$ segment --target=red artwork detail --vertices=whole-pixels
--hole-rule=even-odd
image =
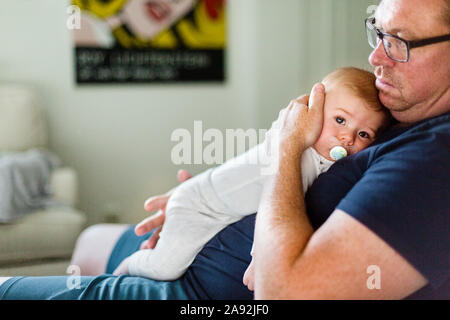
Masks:
[[[163,20],[168,16],[169,16],[171,10],[168,4],[162,1],[148,1],[146,4],[146,8],[148,12],[151,17],[158,21],[162,21]]]
[[[204,0],[208,14],[214,20],[218,18],[218,14],[225,4],[225,1],[227,0]]]

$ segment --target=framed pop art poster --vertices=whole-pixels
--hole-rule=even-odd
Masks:
[[[72,28],[74,44],[76,84],[103,83],[138,83],[171,82],[224,81],[225,77],[226,19],[225,0],[72,0],[72,7],[79,17],[77,26]]]

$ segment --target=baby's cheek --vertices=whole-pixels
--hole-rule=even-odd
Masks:
[[[369,142],[358,142],[355,146],[354,154],[355,153],[359,152],[365,149],[370,146],[370,142],[371,144],[370,140]]]
[[[326,122],[325,122],[321,132],[317,141],[316,142],[317,145],[324,145],[328,138],[331,134],[331,129],[330,131],[329,127]]]
[[[324,136],[320,135],[322,136],[319,136],[318,140],[314,143],[313,148],[320,153],[321,153],[322,149],[324,149],[324,144],[325,146],[324,140],[325,142]]]
[[[323,128],[318,140],[317,141],[317,145],[318,143],[319,147],[327,149],[328,148],[332,145],[336,143],[338,139],[337,138],[338,133],[336,131],[333,127],[328,125],[327,127],[326,124]]]

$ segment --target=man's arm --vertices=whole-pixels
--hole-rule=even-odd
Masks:
[[[306,137],[297,128],[302,128],[299,124],[305,125],[318,120],[319,115],[312,114],[324,102],[319,99],[306,109],[304,105],[291,106],[281,113],[277,125],[281,129],[280,138],[275,142],[279,144],[279,156],[276,162],[277,172],[266,183],[258,211],[255,230],[255,299],[396,299],[405,297],[427,284],[427,280],[408,262],[372,231],[343,211],[336,210],[315,233],[306,215],[306,209],[302,190],[301,155],[306,146],[312,145],[311,140],[314,136]],[[369,289],[368,281],[372,274],[371,265],[378,269],[380,281],[381,289]],[[312,97],[316,99],[320,96],[313,91]]]
[[[307,218],[301,180],[301,168],[298,154],[286,153],[279,159],[278,171],[266,184],[256,219],[255,236],[255,299],[398,299],[406,297],[424,286],[428,282],[417,270],[380,238],[361,223],[343,211],[335,210],[325,223],[315,232]],[[367,283],[373,272],[370,266],[378,268],[380,280],[380,289],[370,289]]]
[[[280,204],[275,207],[266,206],[264,211],[258,211],[255,235],[255,299],[402,299],[426,285],[427,281],[420,273],[386,243],[370,230],[351,216],[337,209],[317,231],[306,237],[301,233],[312,227],[301,218],[306,216],[305,211],[293,210]],[[380,288],[369,289],[372,277],[379,277]],[[370,269],[373,265],[377,269]],[[289,235],[290,239],[284,236]]]

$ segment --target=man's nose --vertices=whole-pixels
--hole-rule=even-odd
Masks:
[[[382,41],[378,42],[378,46],[374,49],[373,50],[369,56],[368,60],[371,65],[376,67],[377,66],[388,66],[392,67],[395,62],[395,61],[389,58],[386,53]]]

